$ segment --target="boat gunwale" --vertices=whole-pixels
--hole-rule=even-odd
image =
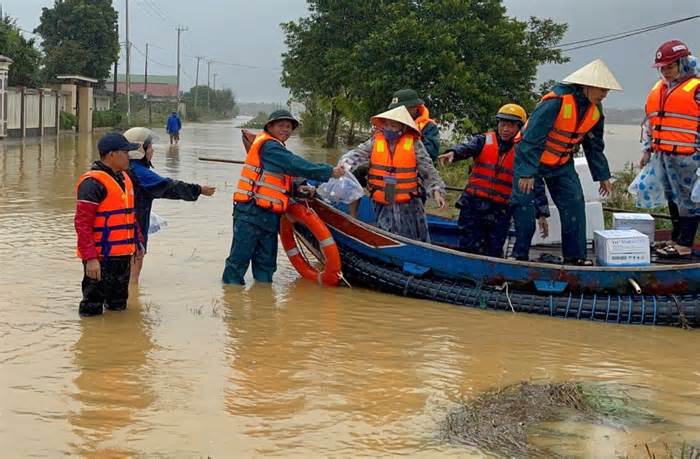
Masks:
[[[330,204],[318,198],[313,198],[314,202],[371,232],[396,240],[408,245],[415,245],[423,248],[437,251],[452,255],[457,255],[469,259],[478,260],[483,262],[507,264],[518,267],[529,268],[537,268],[555,271],[610,272],[619,272],[640,271],[645,273],[671,271],[687,271],[693,269],[700,269],[700,263],[694,263],[667,265],[629,266],[612,267],[608,266],[593,266],[559,265],[530,261],[523,261],[468,253],[400,236],[364,222],[334,207]],[[329,223],[323,222],[349,237],[354,238]]]

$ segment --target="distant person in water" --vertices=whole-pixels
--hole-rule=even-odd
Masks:
[[[142,127],[134,127],[123,133],[127,140],[139,146],[139,148],[129,152],[129,175],[132,180],[135,193],[135,208],[136,220],[143,234],[143,251],[133,257],[131,271],[130,282],[138,283],[147,247],[152,205],[154,199],[166,199],[190,201],[196,201],[200,195],[212,196],[217,188],[213,187],[185,182],[161,176],[154,171],[151,161],[154,154],[154,148],[155,134],[149,129]]]
[[[181,121],[176,111],[172,111],[167,120],[166,130],[169,135],[171,145],[179,143],[179,133],[182,127]]]

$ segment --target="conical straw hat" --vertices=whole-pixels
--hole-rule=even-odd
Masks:
[[[578,84],[605,89],[622,91],[623,89],[605,63],[601,59],[597,59],[574,72],[562,80],[565,83]]]
[[[381,127],[381,120],[392,120],[400,123],[412,129],[420,135],[420,131],[407,109],[403,106],[399,106],[379,114],[372,117],[371,121],[374,126]]]

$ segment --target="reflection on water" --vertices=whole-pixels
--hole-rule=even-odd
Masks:
[[[0,143],[0,395],[2,399],[0,442],[8,457],[74,455],[183,457],[249,455],[345,456],[390,454],[471,456],[479,452],[442,442],[438,428],[446,413],[462,399],[523,380],[613,382],[625,385],[668,423],[622,430],[573,422],[555,426],[556,431],[577,433],[565,438],[540,436],[540,442],[557,452],[598,457],[637,455],[643,442],[700,442],[700,371],[696,362],[700,341],[697,332],[597,324],[482,311],[385,295],[358,288],[325,289],[300,279],[281,253],[274,285],[222,286],[219,280],[231,238],[231,195],[240,166],[198,162],[198,156],[244,159],[239,132],[230,122],[185,126],[180,146],[157,145],[154,165],[163,175],[219,187],[216,196],[193,203],[161,200],[153,208],[168,221],[168,228],[152,236],[139,290],[132,290],[128,311],[82,320],[77,316],[81,267],[74,255],[74,183],[96,157],[97,134]],[[608,138],[609,157],[636,159],[638,147],[625,127]],[[316,161],[333,160],[338,156],[292,138],[289,147]]]

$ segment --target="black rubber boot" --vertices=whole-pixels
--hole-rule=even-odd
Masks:
[[[94,316],[103,314],[103,303],[97,303],[91,302],[81,301],[79,308],[79,312],[80,316],[85,317]]]

